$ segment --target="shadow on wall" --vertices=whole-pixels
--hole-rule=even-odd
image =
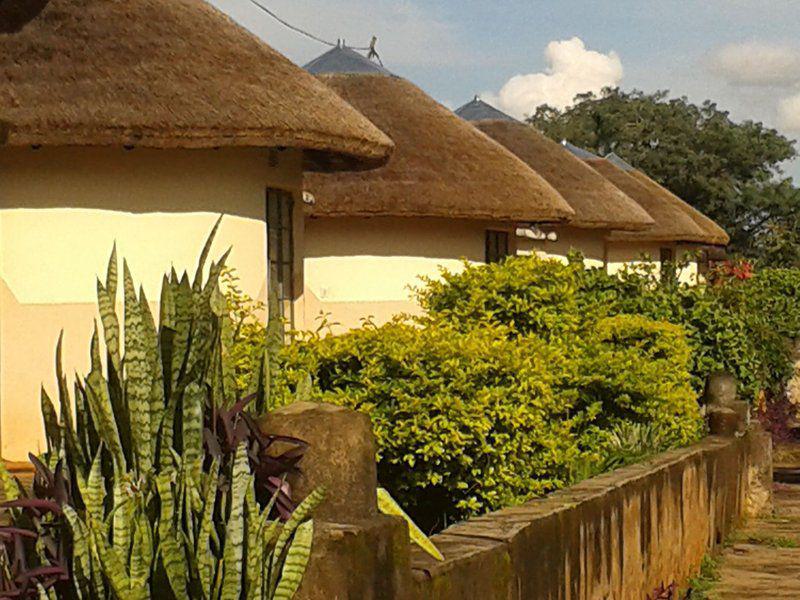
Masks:
[[[48,4],[50,0],[2,0],[0,3],[0,33],[13,33],[17,32],[40,13]],[[3,140],[0,135],[0,142]]]
[[[268,162],[268,150],[255,148],[205,149],[189,150],[185,149],[113,148],[0,148],[0,172],[5,173],[0,185],[0,209],[17,208],[85,208],[138,213],[161,212],[170,213],[199,212],[222,213],[265,221],[265,192],[267,185],[291,190],[298,189],[302,154],[290,150],[279,153],[278,167],[271,167]]]

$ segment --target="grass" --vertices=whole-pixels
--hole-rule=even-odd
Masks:
[[[712,596],[710,594],[720,577],[718,561],[709,555],[705,555],[702,560],[699,573],[695,577],[690,579],[687,585],[689,591],[685,597],[688,600],[711,600]]]

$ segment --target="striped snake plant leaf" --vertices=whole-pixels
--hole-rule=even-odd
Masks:
[[[87,467],[89,459],[95,454],[95,449],[98,448],[100,441],[93,422],[86,393],[80,378],[76,372],[73,383],[76,413],[76,433],[83,452],[87,459]]]
[[[158,550],[170,585],[177,598],[187,598],[188,582],[185,569],[186,561],[183,544],[179,542],[176,532],[177,528],[175,523],[176,507],[176,500],[172,487],[171,476],[170,472],[163,472],[156,477],[156,482],[160,503],[160,513],[158,523]]]
[[[105,343],[110,362],[116,372],[121,374],[120,359],[120,329],[119,320],[116,311],[116,290],[113,295],[103,285],[98,278],[97,283],[97,293],[99,310],[104,336]]]
[[[150,378],[150,453],[153,458],[156,452],[158,431],[162,422],[165,403],[163,373],[159,347],[159,335],[144,289],[140,287],[140,310],[143,320],[147,355],[149,362]]]
[[[118,279],[118,263],[116,242],[114,242],[108,263],[107,268],[105,288],[110,298],[116,298]]]
[[[41,409],[44,423],[48,452],[55,452],[61,446],[62,440],[62,433],[54,405],[48,394],[42,385],[41,392]]]
[[[177,387],[181,376],[185,371],[193,318],[193,296],[187,273],[185,271],[180,281],[173,289],[176,316],[174,321],[175,333],[173,340],[173,347],[171,367],[172,378],[171,382],[173,390]]]
[[[202,288],[202,281],[205,264],[210,252],[213,242],[222,220],[223,216],[221,214],[213,226],[208,236],[200,254],[193,284],[193,290],[198,293]]]
[[[218,462],[214,460],[210,469],[209,478],[213,483],[213,489],[209,489],[202,497],[205,498],[198,537],[196,541],[195,552],[198,558],[198,568],[202,589],[210,593],[212,583],[214,575],[214,569],[217,561],[212,551],[213,516],[216,504],[216,484],[219,468]]]
[[[255,478],[251,476],[247,487],[245,503],[246,511],[246,527],[247,545],[246,568],[244,576],[245,592],[245,598],[260,598],[263,587],[261,579],[262,575],[263,546],[259,536],[261,532],[261,515],[255,494]]]
[[[443,561],[444,557],[432,542],[413,521],[394,499],[386,489],[378,487],[378,509],[384,514],[402,517],[407,522],[411,541],[417,545],[428,554],[437,560]]]
[[[227,523],[223,559],[224,574],[221,592],[221,600],[238,600],[242,592],[243,557],[245,537],[245,530],[244,513],[247,488],[251,481],[249,459],[247,455],[247,447],[245,443],[241,443],[237,449],[232,468],[232,475],[230,511]]]
[[[64,514],[72,533],[73,547],[71,567],[80,596],[87,599],[91,598],[94,590],[96,598],[103,598],[105,594],[105,586],[99,572],[95,575],[93,573],[91,540],[88,529],[73,508],[68,505],[64,505]],[[99,569],[99,563],[93,567]]]
[[[313,520],[308,520],[299,525],[296,530],[281,570],[279,581],[273,596],[273,600],[291,600],[294,596],[301,584],[311,553],[313,538]]]
[[[151,470],[152,464],[150,424],[151,364],[148,355],[148,345],[146,339],[146,328],[131,274],[127,262],[123,260],[124,312],[125,336],[124,342],[125,380],[124,393],[131,419],[131,430],[134,454],[140,471],[147,472]]]
[[[188,473],[188,477],[193,481],[199,481],[202,469],[203,455],[203,420],[205,400],[205,389],[195,382],[191,382],[187,387],[183,395],[182,428],[182,436],[183,448],[182,457]]]
[[[133,510],[133,503],[127,489],[129,486],[129,475],[115,474],[113,489],[113,506],[111,514],[112,520],[112,540],[115,551],[119,552],[120,556],[127,556],[130,548]]]
[[[104,515],[104,506],[106,494],[105,482],[102,471],[102,448],[98,450],[93,462],[85,487],[80,490],[88,514],[93,518],[101,522]]]
[[[139,513],[133,524],[133,539],[129,562],[130,594],[142,600],[150,600],[150,590],[149,581],[151,573],[153,556],[152,547],[153,542],[152,537],[149,533],[149,524],[144,516]]]
[[[100,567],[110,585],[114,595],[120,600],[137,600],[136,596],[130,592],[130,582],[125,564],[117,550],[110,546],[105,538],[105,530],[99,522],[89,519],[88,526],[91,542],[99,558]]]
[[[170,277],[166,273],[163,277],[161,290],[159,314],[159,324],[160,328],[166,328],[175,329],[175,321],[176,313],[175,300],[173,287],[178,282],[172,278],[175,277],[175,271],[173,267]]]
[[[61,422],[63,426],[63,440],[70,462],[78,472],[85,474],[88,458],[84,457],[74,425],[72,413],[72,402],[67,385],[67,381],[62,369],[63,339],[64,333],[62,329],[59,337],[56,349],[56,375],[58,382],[59,399],[61,416]]]
[[[309,494],[294,511],[289,519],[284,525],[276,542],[273,554],[273,567],[270,576],[270,589],[274,590],[278,582],[278,578],[280,574],[277,567],[281,562],[285,550],[295,531],[301,524],[309,519],[312,513],[316,508],[324,499],[326,491],[324,487],[319,487]]]
[[[92,370],[86,380],[86,389],[88,405],[99,436],[111,454],[116,470],[126,472],[126,461],[122,446],[115,416],[108,390],[108,385],[100,370]],[[92,343],[98,342],[96,336]]]

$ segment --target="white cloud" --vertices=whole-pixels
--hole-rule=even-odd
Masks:
[[[496,94],[483,94],[486,99],[511,115],[521,118],[531,113],[541,104],[547,104],[562,109],[573,104],[574,99],[577,94],[588,92],[599,93],[605,86],[618,86],[623,76],[623,67],[619,56],[613,51],[606,54],[587,49],[583,41],[576,36],[568,40],[552,41],[546,46],[545,57],[548,65],[544,72],[533,73],[513,76]]]
[[[800,80],[800,47],[782,44],[754,41],[724,45],[711,54],[709,65],[711,71],[720,76],[729,83],[736,85],[771,86],[784,86],[791,85]]]
[[[780,126],[790,131],[796,132],[800,133],[800,93],[781,101],[779,105],[778,117]]]
[[[392,71],[398,66],[432,66],[469,64],[470,58],[467,46],[458,36],[453,26],[436,15],[430,4],[411,0],[307,0],[299,3],[295,0],[262,0],[264,4],[285,20],[322,38],[334,42],[340,37],[352,46],[366,46],[373,34],[379,37],[377,49],[387,67]],[[301,65],[324,52],[326,47],[287,29],[246,0],[209,0],[216,6],[263,39],[274,48]]]

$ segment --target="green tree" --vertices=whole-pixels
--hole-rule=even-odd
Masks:
[[[649,94],[634,90],[630,92],[608,88],[599,97],[592,94],[579,95],[575,105],[562,111],[546,105],[537,108],[528,121],[555,140],[565,139],[600,155],[614,152],[714,219],[730,233],[732,251],[773,264],[800,266],[800,192],[782,172],[780,164],[797,156],[793,142],[773,129],[751,121],[735,122],[713,102],[707,100],[701,105],[692,104],[685,98],[669,98],[667,90]]]

